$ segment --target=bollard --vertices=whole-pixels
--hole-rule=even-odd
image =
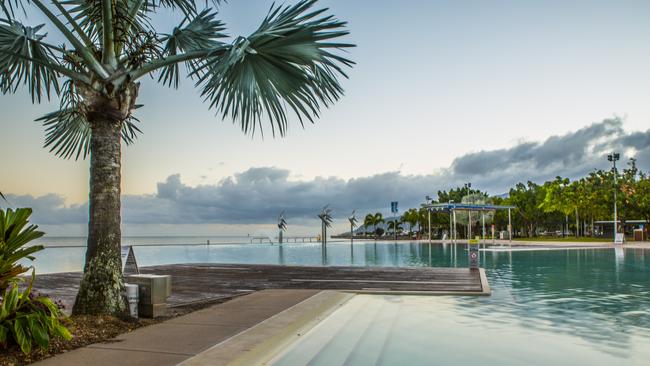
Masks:
[[[127,302],[128,300],[130,315],[134,318],[138,318],[138,312],[139,292],[139,288],[137,284],[131,284],[125,283]]]

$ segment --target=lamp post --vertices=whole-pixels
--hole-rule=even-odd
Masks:
[[[608,161],[613,162],[614,184],[614,241],[616,242],[617,231],[618,227],[617,210],[617,180],[616,161],[620,160],[620,153],[612,153],[607,156]]]

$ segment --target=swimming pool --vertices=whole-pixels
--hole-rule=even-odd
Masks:
[[[275,360],[274,365],[465,365],[474,363],[484,365],[648,365],[650,357],[650,262],[645,261],[650,252],[641,250],[625,250],[624,255],[617,255],[613,249],[538,251],[506,253],[486,253],[485,264],[493,293],[491,297],[416,296],[357,295],[305,335]]]
[[[233,244],[197,245],[175,244],[149,245],[137,245],[133,247],[139,266],[185,263],[238,263],[261,264],[314,265],[392,266],[467,266],[467,260],[463,245],[457,251],[453,251],[451,245],[432,245],[417,243],[365,242],[355,242],[353,246],[346,242],[328,243],[326,256],[323,261],[320,243],[286,243],[282,245],[260,244]],[[58,247],[48,247],[35,255],[36,260],[32,263],[39,274],[76,271],[82,271],[85,252],[85,247]]]
[[[435,297],[358,295],[304,336],[275,361],[277,365],[309,364],[314,365],[466,365],[473,362],[485,365],[647,365],[650,359],[650,250],[632,249],[617,252],[613,249],[568,249],[545,251],[481,252],[481,266],[485,268],[492,290],[491,297],[465,297],[443,296]],[[177,263],[241,263],[319,265],[467,267],[467,256],[463,245],[455,250],[449,245],[419,243],[355,242],[354,247],[347,243],[331,243],[323,260],[319,243],[272,245],[264,244],[137,246],[134,250],[140,266]],[[37,273],[81,270],[84,248],[49,248],[37,254]]]

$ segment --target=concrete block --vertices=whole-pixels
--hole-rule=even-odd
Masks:
[[[125,281],[129,283],[136,284],[139,286],[139,300],[141,304],[156,304],[165,303],[167,298],[171,295],[171,275],[165,275],[138,274],[140,275],[131,275],[125,276]]]
[[[153,318],[167,315],[167,303],[153,304],[148,304],[138,303],[138,316],[148,318]]]
[[[155,317],[167,315],[167,309],[166,300],[171,294],[171,276],[167,275],[139,274],[125,276],[125,281],[129,283],[138,285],[139,293],[139,297],[138,312],[140,317]]]

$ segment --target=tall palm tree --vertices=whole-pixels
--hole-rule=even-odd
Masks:
[[[392,220],[388,222],[388,229],[393,231],[393,232],[396,236],[397,232],[399,232],[403,230],[402,223],[403,222],[399,219],[395,219],[397,220]]]
[[[176,88],[180,81],[182,64],[210,107],[223,118],[230,117],[246,133],[261,133],[263,119],[269,119],[272,133],[284,136],[288,123],[287,110],[292,110],[302,124],[318,117],[321,109],[339,99],[343,91],[338,79],[352,63],[338,52],[353,45],[338,42],[339,37],[346,36],[345,23],[325,14],[327,9],[313,10],[316,0],[302,0],[291,6],[273,6],[258,28],[250,36],[227,41],[224,23],[217,19],[217,6],[223,1],[211,0],[214,6],[201,10],[203,1],[187,0],[53,0],[47,5],[41,0],[0,0],[0,89],[4,94],[16,92],[19,86],[24,85],[35,104],[56,95],[60,101],[60,109],[39,118],[46,128],[45,146],[57,155],[66,158],[90,157],[89,231],[84,274],[73,313],[125,313],[127,306],[121,294],[123,287],[120,260],[121,227],[120,221],[121,141],[132,144],[140,131],[134,114],[142,78],[151,76],[164,86]],[[14,15],[35,6],[64,39],[64,44],[47,43],[42,24],[33,27],[22,24]],[[168,8],[183,14],[183,21],[169,33],[160,32],[151,20],[158,8]]]
[[[368,231],[368,227],[373,226],[375,225],[374,221],[374,217],[376,217],[372,214],[370,213],[365,216],[363,226],[364,224],[364,231],[367,235]]]
[[[382,214],[383,213],[377,212],[373,215],[373,224],[375,239],[377,239],[377,225],[381,223],[384,223],[385,221]]]
[[[402,215],[402,220],[408,224],[408,233],[411,234],[413,227],[418,223],[419,219],[419,215],[417,210],[413,208],[412,208],[408,210]]]

